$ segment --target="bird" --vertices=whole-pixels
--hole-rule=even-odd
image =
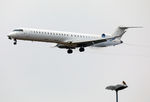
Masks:
[[[125,81],[122,81],[122,84],[112,85],[106,87],[106,89],[114,91],[118,91],[124,89],[128,87]]]

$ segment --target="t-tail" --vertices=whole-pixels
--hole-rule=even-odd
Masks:
[[[112,34],[115,38],[116,36],[119,41],[123,35],[126,31],[127,29],[132,28],[143,28],[139,26],[133,26],[129,27],[123,26],[119,26],[116,30],[113,34]]]

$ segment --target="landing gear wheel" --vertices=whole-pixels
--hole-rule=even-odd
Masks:
[[[73,53],[73,50],[72,49],[68,49],[67,52],[69,54]]]
[[[16,42],[12,43],[15,45],[18,43]]]
[[[16,45],[17,44],[17,40],[15,39],[14,38],[14,43],[12,44]]]
[[[85,51],[84,47],[80,47],[79,50],[80,52],[84,52]]]

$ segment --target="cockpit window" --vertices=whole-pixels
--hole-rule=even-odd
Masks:
[[[19,31],[23,32],[23,29],[16,29],[14,30],[12,31]]]

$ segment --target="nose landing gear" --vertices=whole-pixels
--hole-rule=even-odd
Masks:
[[[9,39],[11,40],[12,39],[9,35],[8,38]]]
[[[14,43],[12,44],[16,45],[17,44],[17,40],[15,39],[14,38]]]

